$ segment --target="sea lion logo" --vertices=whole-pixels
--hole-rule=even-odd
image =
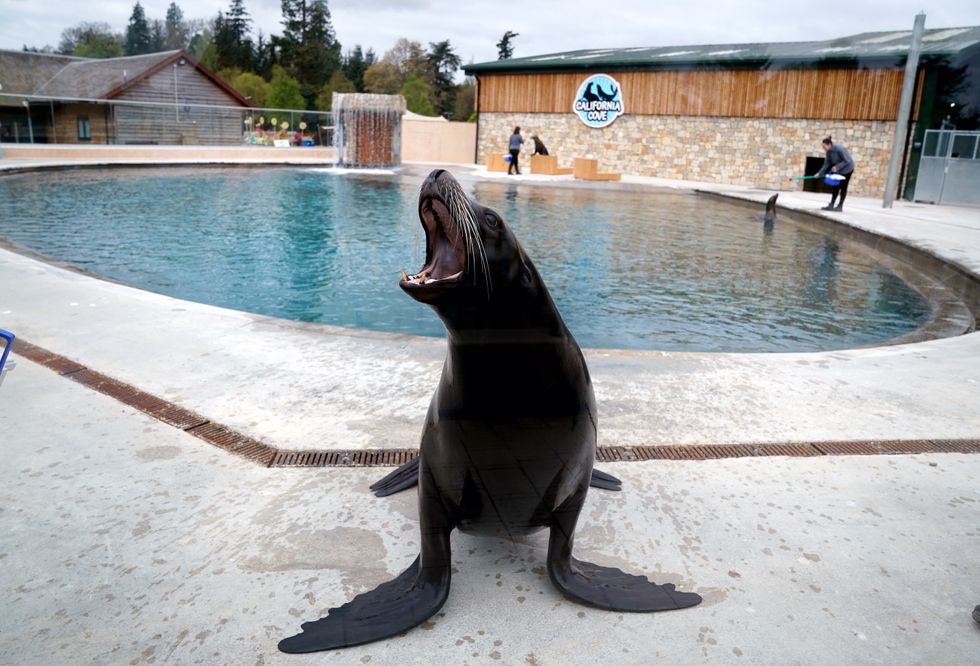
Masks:
[[[616,80],[605,74],[595,74],[586,79],[579,87],[573,106],[573,110],[586,125],[593,128],[601,128],[609,125],[624,112],[620,85]]]

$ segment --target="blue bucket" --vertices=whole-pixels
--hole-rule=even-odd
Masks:
[[[824,183],[829,186],[834,187],[838,186],[845,180],[845,176],[837,174],[827,174],[824,178]]]

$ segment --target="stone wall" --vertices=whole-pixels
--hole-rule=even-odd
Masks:
[[[856,163],[856,176],[848,192],[860,196],[879,197],[883,195],[895,123],[890,121],[828,121],[797,119],[759,119],[697,116],[623,116],[602,130],[589,128],[572,114],[502,113],[481,113],[479,118],[478,151],[480,164],[491,153],[506,154],[508,139],[516,125],[520,125],[528,156],[532,150],[529,136],[536,132],[562,167],[570,167],[574,157],[598,158],[600,171],[615,171],[625,174],[717,183],[727,183],[771,189],[785,189],[790,177],[803,175],[806,157],[824,157],[819,141],[829,134],[839,143],[847,147]]]

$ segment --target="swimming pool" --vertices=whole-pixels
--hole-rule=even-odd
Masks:
[[[434,336],[442,334],[442,325],[432,312],[403,295],[396,285],[401,271],[413,272],[423,263],[424,241],[417,215],[418,177],[339,173],[329,170],[268,168],[87,170],[10,176],[0,179],[0,236],[108,278],[175,297],[289,319]],[[841,241],[785,214],[769,229],[758,219],[762,208],[685,193],[545,187],[494,182],[468,183],[477,199],[499,211],[516,232],[544,278],[569,328],[583,347],[736,352],[814,351],[874,344],[911,332],[929,320],[930,304],[891,270],[886,258],[861,244]]]

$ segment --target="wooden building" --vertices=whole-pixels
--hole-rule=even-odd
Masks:
[[[574,157],[597,158],[600,169],[636,175],[781,188],[790,177],[814,173],[824,161],[819,141],[828,134],[851,151],[857,165],[852,194],[882,196],[894,137],[905,66],[912,31],[867,33],[820,42],[714,45],[585,50],[467,65],[464,71],[477,78],[478,162],[505,151],[514,125],[539,136],[563,166],[571,166]],[[912,193],[925,130],[945,124],[968,133],[980,129],[980,27],[926,30],[923,37],[911,131],[904,147],[903,182]],[[595,122],[585,116],[587,106]]]
[[[37,143],[141,144],[236,144],[241,142],[243,130],[242,108],[253,108],[248,101],[183,51],[172,51],[128,57],[97,59],[0,50],[0,139],[4,142]]]

